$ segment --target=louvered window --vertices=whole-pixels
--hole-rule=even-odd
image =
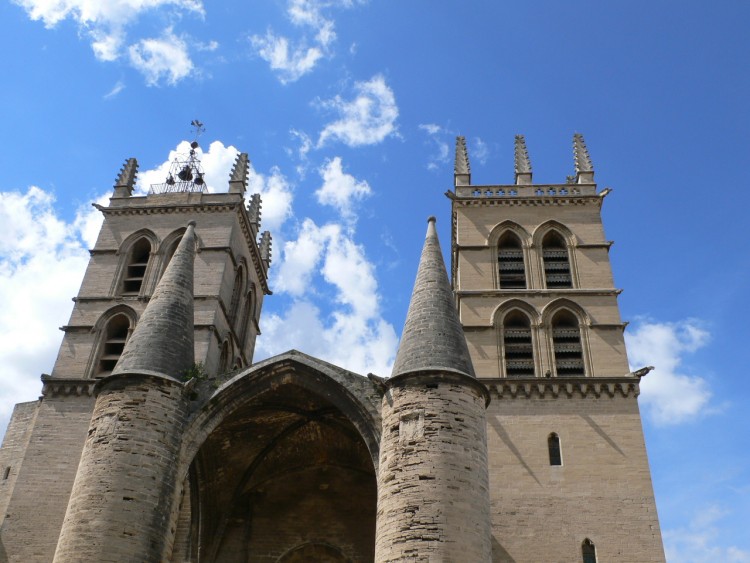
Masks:
[[[555,316],[552,323],[552,335],[557,376],[564,377],[580,377],[585,375],[584,365],[579,325],[576,317],[569,312],[563,311]]]
[[[140,292],[143,282],[148,264],[151,249],[151,245],[148,239],[142,238],[135,243],[131,250],[128,263],[123,281],[123,293],[128,294],[136,294]]]
[[[498,260],[500,287],[502,289],[526,289],[526,279],[523,249],[520,241],[518,237],[511,233],[506,233],[501,237],[498,247]]]
[[[544,238],[542,243],[544,268],[546,286],[548,289],[559,288],[568,288],[572,287],[572,281],[570,268],[568,251],[564,240],[557,232],[551,231]]]
[[[551,433],[548,438],[548,447],[549,453],[550,465],[554,466],[558,466],[562,465],[561,449],[560,438],[556,433]]]
[[[596,551],[593,542],[587,538],[582,544],[582,559],[583,563],[597,563]]]
[[[120,314],[111,318],[104,329],[104,338],[97,368],[96,377],[105,377],[110,375],[122,353],[129,334],[130,322],[126,315]]]
[[[503,329],[503,339],[506,377],[531,377],[535,375],[535,369],[531,329],[528,317],[522,313],[515,311],[505,317]]]

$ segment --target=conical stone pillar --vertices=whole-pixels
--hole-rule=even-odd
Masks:
[[[435,219],[431,217],[405,325],[392,375],[387,381],[382,406],[383,423],[380,452],[375,560],[379,563],[408,560],[421,561],[456,561],[491,562],[491,539],[485,411],[489,398],[486,388],[476,380],[462,329],[457,314],[435,228]]]
[[[93,414],[54,558],[55,563],[158,562],[166,560],[174,535],[174,517],[178,495],[177,460],[187,407],[180,376],[194,364],[193,325],[193,269],[195,249],[194,223],[191,222],[111,375],[100,382]]]

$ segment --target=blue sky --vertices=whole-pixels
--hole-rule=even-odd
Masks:
[[[83,272],[99,219],[88,203],[107,196],[125,158],[138,157],[142,188],[162,180],[173,151],[190,136],[190,120],[203,120],[202,155],[211,188],[224,189],[236,150],[250,153],[253,187],[264,196],[264,227],[274,231],[273,297],[266,299],[258,357],[295,347],[359,371],[387,375],[405,315],[427,217],[435,214],[444,248],[449,240],[449,205],[443,193],[452,186],[453,141],[458,133],[467,136],[474,183],[512,183],[514,134],[525,134],[537,182],[561,183],[573,170],[571,139],[575,131],[584,133],[601,187],[612,186],[603,211],[616,281],[634,367],[651,364],[658,368],[644,380],[641,405],[661,524],[669,562],[750,561],[750,432],[747,329],[750,254],[745,243],[750,192],[744,184],[750,147],[750,42],[747,31],[750,7],[746,2],[499,2],[292,0],[208,3],[200,0],[2,0],[2,144],[0,193],[0,292],[4,305],[0,314],[0,419],[3,429],[13,403],[39,395],[39,373],[49,372]],[[289,326],[317,327],[314,331],[288,331]]]

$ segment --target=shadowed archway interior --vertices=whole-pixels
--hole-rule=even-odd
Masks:
[[[284,384],[273,388],[252,399],[225,419],[212,433],[201,448],[192,466],[180,521],[191,525],[178,526],[174,555],[191,561],[229,563],[295,561],[301,556],[306,561],[373,561],[376,503],[376,479],[371,456],[358,431],[342,412],[325,399],[293,384]]]

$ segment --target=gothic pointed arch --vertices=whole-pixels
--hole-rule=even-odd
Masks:
[[[249,282],[246,294],[242,306],[242,310],[238,318],[240,323],[238,333],[239,348],[244,349],[246,342],[250,323],[255,323],[257,318],[256,314],[257,302],[257,287],[254,283]]]
[[[117,252],[119,257],[117,269],[111,291],[112,295],[143,295],[146,288],[145,282],[153,269],[153,262],[152,257],[156,252],[158,245],[158,238],[150,229],[140,229],[126,238],[120,246]]]
[[[195,522],[185,545],[198,547],[207,560],[236,561],[257,558],[259,549],[281,561],[297,561],[282,557],[301,548],[300,534],[317,544],[325,544],[342,553],[346,560],[373,560],[377,494],[377,468],[381,422],[378,408],[382,397],[377,385],[368,379],[300,353],[292,351],[249,367],[216,389],[207,388],[192,418],[188,421],[179,462],[181,474],[189,479],[190,501],[182,504],[191,514],[180,514],[178,520]],[[278,521],[293,522],[295,531],[277,528]]]
[[[95,334],[95,345],[92,351],[86,376],[90,378],[99,378],[108,376],[114,368],[137,322],[137,314],[131,307],[124,305],[118,305],[107,310],[96,322],[92,330]]]
[[[543,275],[544,287],[548,289],[563,289],[577,287],[577,270],[575,264],[575,257],[576,237],[566,226],[554,220],[550,220],[543,223],[536,228],[533,235],[533,243],[540,261],[541,271]]]
[[[493,253],[493,259],[497,264],[495,275],[495,286],[500,289],[526,289],[529,285],[529,249],[531,237],[523,227],[512,221],[503,221],[493,228],[488,238],[488,243]]]
[[[589,317],[579,305],[567,299],[557,299],[546,306],[542,314],[542,322],[547,334],[547,343],[552,374],[558,377],[583,377],[591,374],[588,340]]]
[[[500,362],[498,367],[501,374],[506,377],[534,377],[539,372],[537,332],[539,315],[536,310],[529,304],[524,301],[514,299],[504,303],[497,308],[493,316],[493,323],[496,328]]]
[[[243,294],[245,292],[246,278],[246,261],[241,257],[234,271],[234,278],[232,288],[232,292],[227,311],[227,322],[232,330],[236,330],[236,325],[238,318],[241,318],[241,311],[240,311]]]
[[[157,253],[158,261],[157,269],[158,273],[154,278],[152,282],[152,291],[156,284],[163,274],[172,258],[181,239],[186,229],[184,226],[172,232],[164,238],[160,245]]]

